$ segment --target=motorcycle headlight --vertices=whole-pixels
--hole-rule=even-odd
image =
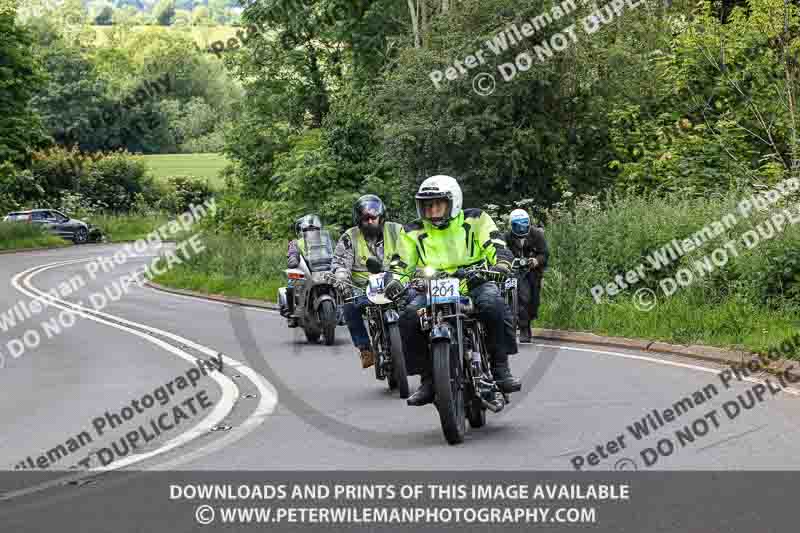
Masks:
[[[436,272],[436,271],[433,267],[427,266],[426,266],[423,271],[425,276],[429,278],[433,277]]]

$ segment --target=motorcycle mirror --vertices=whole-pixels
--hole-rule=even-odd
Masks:
[[[381,262],[374,257],[369,257],[366,264],[368,271],[372,274],[379,274],[382,270],[382,266]]]

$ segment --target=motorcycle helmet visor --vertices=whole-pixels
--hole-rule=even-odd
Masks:
[[[360,222],[365,222],[371,220],[371,219],[378,220],[384,215],[384,208],[383,204],[380,200],[371,198],[363,201],[359,207],[359,212]]]
[[[529,219],[524,219],[520,218],[511,221],[511,225],[512,233],[518,236],[523,236],[528,234],[530,227],[530,223]]]
[[[439,194],[435,196],[429,196],[417,195],[416,199],[417,209],[419,216],[435,225],[439,225],[449,221],[452,208],[452,201],[448,196]]]

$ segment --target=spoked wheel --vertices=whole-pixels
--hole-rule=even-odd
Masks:
[[[451,345],[447,342],[437,342],[432,346],[433,368],[433,375],[435,391],[435,404],[439,413],[441,425],[446,439],[449,444],[458,444],[463,442],[466,428],[465,408],[462,365],[457,355],[451,357]]]
[[[518,331],[519,325],[519,310],[518,289],[514,289],[512,292],[512,308],[513,318],[514,332]]]
[[[392,360],[393,374],[390,378],[390,388],[398,387],[400,398],[406,399],[409,395],[409,388],[404,356],[402,348],[402,342],[398,323],[393,323],[388,326],[390,347]]]
[[[335,336],[338,319],[337,320],[336,309],[334,303],[328,299],[320,303],[319,313],[320,323],[322,327],[322,332],[325,344],[329,346],[334,344],[335,340]]]
[[[375,375],[377,380],[382,380],[386,378],[384,371],[383,366],[384,355],[382,351],[377,351],[376,355],[376,359],[374,367],[375,367]]]
[[[515,336],[518,331],[519,326],[518,309],[518,294],[517,289],[508,289],[506,295],[506,303],[508,306],[512,316],[513,329]]]
[[[467,417],[472,428],[478,428],[483,427],[486,423],[486,411],[477,399],[472,399],[469,404],[467,411]]]

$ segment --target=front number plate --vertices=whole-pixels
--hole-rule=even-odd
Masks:
[[[447,278],[443,279],[433,280],[431,288],[431,296],[434,303],[440,304],[457,302],[459,298],[459,280],[455,278]]]
[[[384,290],[384,274],[376,274],[370,275],[368,283],[368,294],[375,295],[382,294]]]

